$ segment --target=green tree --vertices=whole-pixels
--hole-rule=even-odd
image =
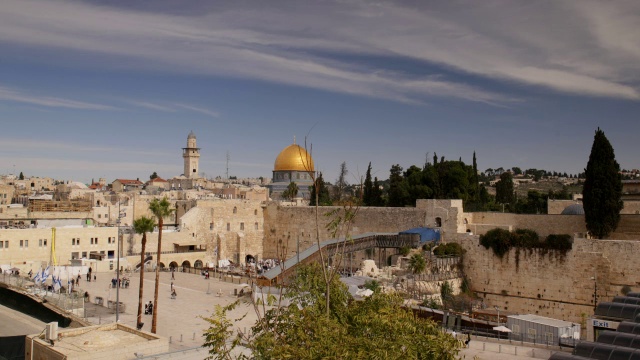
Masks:
[[[349,184],[346,178],[348,174],[347,166],[345,161],[340,166],[340,170],[339,175],[334,187],[334,195],[332,199],[334,203],[339,203],[342,201],[345,191],[349,185]]]
[[[24,176],[23,172],[20,172],[19,176],[19,180],[24,180]]]
[[[374,180],[372,192],[372,206],[376,206],[380,207],[385,205],[385,200],[383,197],[383,190],[381,189],[382,185],[379,182],[377,177],[375,177]]]
[[[310,186],[310,206],[315,206],[317,200],[319,206],[331,206],[332,204],[328,189],[325,183],[321,172],[317,177],[314,182],[315,186],[314,185]]]
[[[620,210],[624,207],[621,199],[622,187],[620,167],[615,158],[614,150],[603,131],[598,128],[595,134],[594,139],[585,173],[586,177],[583,188],[583,203],[585,214],[586,226],[591,235],[602,240],[616,229],[620,218]]]
[[[496,200],[498,203],[511,205],[514,201],[514,188],[512,176],[509,172],[503,172],[500,176],[500,180],[496,184]]]
[[[162,247],[162,237],[164,218],[173,214],[174,210],[166,197],[165,196],[162,200],[154,199],[150,202],[149,208],[158,221],[158,227],[159,231],[158,238],[158,243],[156,259],[155,282],[154,301],[151,332],[155,334],[157,327],[157,310],[158,306],[159,284],[160,258]]]
[[[147,237],[147,233],[152,232],[156,225],[155,219],[144,216],[134,220],[133,227],[134,231],[138,234],[142,234],[141,247],[140,263],[139,288],[139,298],[136,324],[141,328],[142,320],[143,295],[144,275],[144,267],[146,248]]]
[[[150,176],[150,180],[152,180],[158,178],[158,176],[157,172],[154,171]]]
[[[230,334],[232,323],[225,319],[224,313],[237,305],[231,304],[230,309],[219,308],[211,319],[206,319],[211,325],[206,334],[211,359],[230,359],[232,347],[242,342],[252,351],[250,356],[240,355],[240,358],[279,359],[383,359],[392,354],[397,358],[410,359],[433,359],[452,360],[456,358],[461,346],[455,339],[442,331],[436,323],[427,319],[416,318],[410,309],[403,306],[403,299],[396,295],[375,291],[373,295],[362,301],[352,301],[345,285],[337,279],[331,283],[331,292],[335,297],[329,313],[325,312],[322,296],[325,291],[320,266],[316,264],[308,269],[297,272],[287,293],[293,304],[267,310],[266,315],[252,328],[254,336],[250,338]]]
[[[364,182],[363,201],[364,206],[373,206],[373,184],[371,174],[371,162],[369,162]]]
[[[426,268],[426,261],[422,255],[420,254],[414,254],[410,257],[409,262],[409,268],[412,272],[414,274],[418,274],[423,272]]]
[[[447,303],[453,296],[453,289],[451,285],[448,281],[444,281],[441,286],[440,289],[440,293],[443,305],[443,309],[447,309]]]
[[[287,187],[287,188],[281,195],[282,198],[286,200],[293,201],[297,195],[299,191],[298,187],[296,183],[292,181]]]
[[[395,207],[403,207],[409,195],[407,190],[406,185],[403,181],[402,172],[402,167],[397,164],[392,166],[390,171],[388,199],[388,206]]]

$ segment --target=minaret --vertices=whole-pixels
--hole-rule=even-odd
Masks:
[[[200,158],[199,150],[201,149],[196,147],[196,137],[193,131],[191,131],[188,136],[187,141],[187,147],[183,148],[184,170],[184,176],[188,178],[198,178],[199,156]]]

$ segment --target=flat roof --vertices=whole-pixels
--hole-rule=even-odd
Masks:
[[[522,320],[555,327],[571,327],[578,323],[574,323],[562,320],[545,317],[533,314],[526,314],[522,315],[509,315],[508,318],[510,318]]]

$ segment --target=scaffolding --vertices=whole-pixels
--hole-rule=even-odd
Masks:
[[[32,212],[88,212],[92,211],[92,203],[89,201],[74,201],[64,200],[60,201],[48,200],[29,200],[29,211]]]

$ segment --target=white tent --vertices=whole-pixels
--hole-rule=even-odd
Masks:
[[[509,333],[513,331],[506,327],[501,325],[502,326],[499,326],[493,327],[493,330],[496,330],[500,332],[505,332]]]

